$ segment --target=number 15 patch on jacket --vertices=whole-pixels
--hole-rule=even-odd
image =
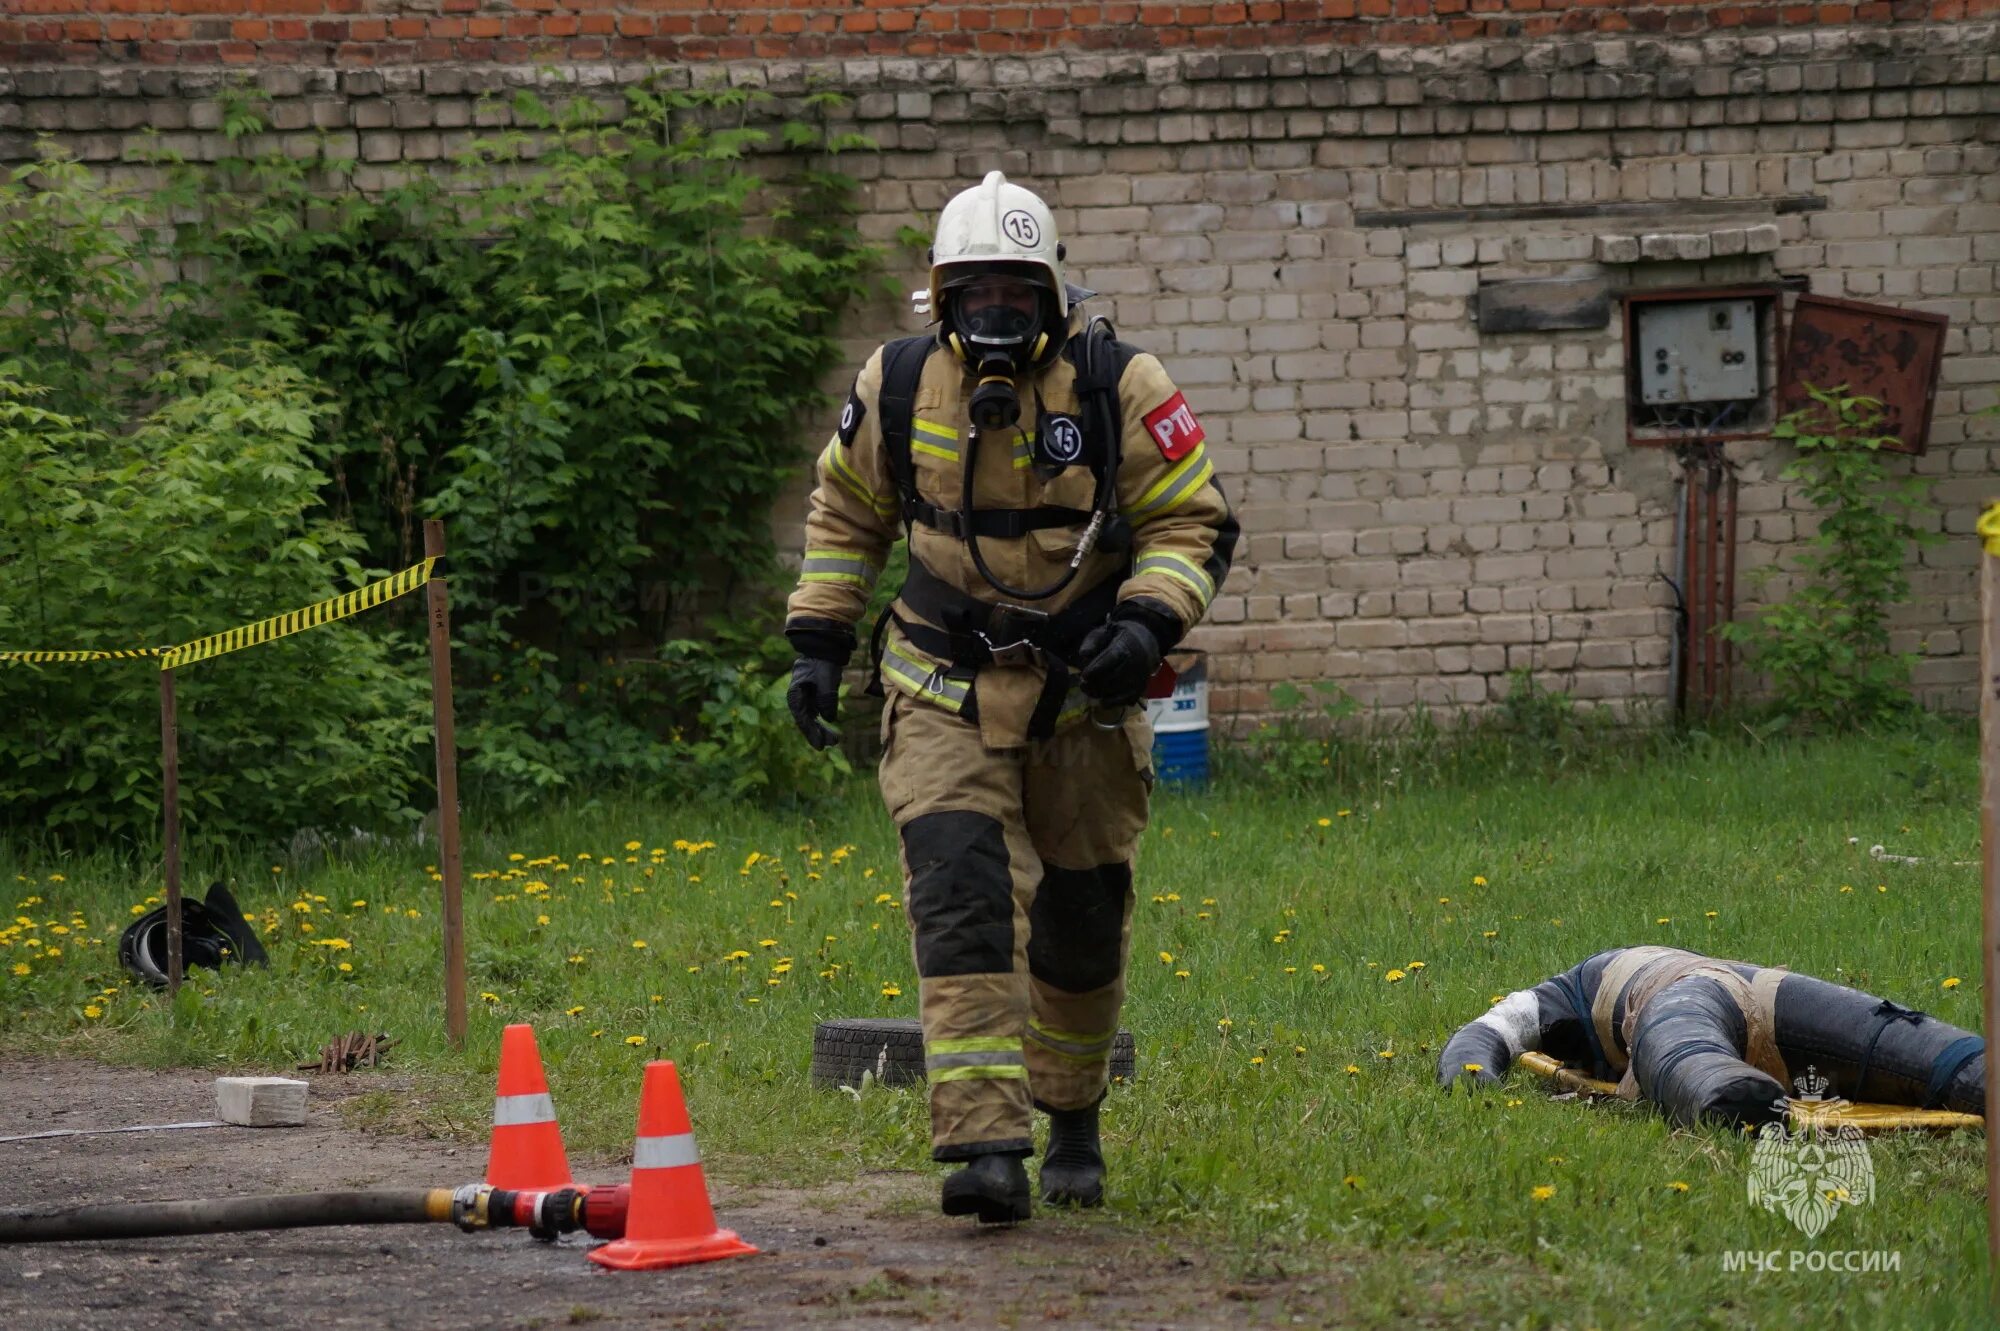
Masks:
[[[1179,461],[1205,440],[1204,431],[1179,390],[1143,418],[1145,424],[1165,458],[1170,461]]]

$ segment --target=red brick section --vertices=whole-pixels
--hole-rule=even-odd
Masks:
[[[979,56],[1064,51],[1154,51],[1342,45],[1416,45],[1481,39],[1603,34],[1686,36],[1814,26],[1960,20],[2000,13],[2000,0],[1873,0],[1857,3],[1754,3],[1708,0],[1230,0],[1218,3],[1179,3],[1174,0],[1022,0],[997,4],[958,0],[431,0],[420,9],[385,0],[0,0],[0,67],[59,64],[255,64],[360,66],[394,64]]]

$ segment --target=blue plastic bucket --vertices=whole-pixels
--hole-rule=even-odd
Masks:
[[[1153,762],[1157,783],[1194,787],[1205,786],[1209,778],[1209,734],[1208,689],[1205,655],[1198,651],[1175,653],[1173,662],[1179,673],[1171,696],[1146,701],[1146,710],[1154,731]]]

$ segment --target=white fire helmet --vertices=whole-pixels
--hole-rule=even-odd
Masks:
[[[1052,215],[1044,201],[1030,190],[1008,182],[1001,171],[990,171],[979,185],[960,192],[947,203],[940,216],[931,255],[929,306],[933,314],[944,314],[943,290],[953,282],[954,269],[976,272],[1004,271],[1009,264],[1043,270],[1033,276],[1053,290],[1057,330],[1068,321],[1069,300],[1062,265],[1063,254]]]

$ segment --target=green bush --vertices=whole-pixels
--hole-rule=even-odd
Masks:
[[[753,104],[745,92],[656,92],[636,88],[619,123],[603,123],[589,101],[554,110],[527,93],[515,99],[516,130],[491,138],[448,175],[417,177],[372,197],[300,160],[262,156],[180,179],[180,201],[204,221],[183,231],[177,265],[211,290],[216,324],[267,330],[295,363],[334,389],[330,498],[360,529],[379,562],[410,559],[421,516],[447,521],[462,677],[469,680],[460,735],[470,788],[507,802],[574,784],[708,785],[714,773],[690,764],[691,748],[659,742],[671,727],[703,732],[719,715],[687,687],[688,657],[663,650],[678,639],[714,642],[717,622],[775,629],[770,508],[803,464],[796,425],[825,404],[814,383],[838,361],[837,316],[863,289],[874,260],[851,225],[848,179],[807,163],[856,144],[800,119],[776,127],[788,154],[761,153],[770,134],[742,123]]]
[[[1888,611],[1909,594],[1905,562],[1910,546],[1939,539],[1913,522],[1925,499],[1922,478],[1891,479],[1881,451],[1896,439],[1877,433],[1882,417],[1879,401],[1834,390],[1809,389],[1814,405],[1789,414],[1773,430],[1774,437],[1791,441],[1798,452],[1780,478],[1798,485],[1804,498],[1822,514],[1817,533],[1791,564],[1758,571],[1766,580],[1783,571],[1804,579],[1785,601],[1765,608],[1753,621],[1725,625],[1720,632],[1750,650],[1750,663],[1769,677],[1774,710],[1785,720],[1833,730],[1880,724],[1906,715],[1914,705],[1909,690],[1911,656],[1890,651]]]
[[[254,153],[199,167],[162,156],[158,189],[120,193],[53,149],[0,184],[0,365],[7,365],[8,491],[0,520],[0,565],[41,559],[37,572],[0,587],[0,647],[173,641],[307,603],[417,558],[424,517],[448,525],[462,765],[468,795],[510,805],[551,790],[634,782],[656,791],[816,792],[843,769],[802,754],[783,711],[770,507],[803,463],[796,422],[824,404],[814,384],[839,358],[836,319],[871,278],[835,155],[861,141],[823,131],[820,96],[768,132],[748,125],[749,94],[633,91],[619,124],[602,124],[590,102],[554,110],[525,94],[515,102],[517,129],[483,142],[451,168],[365,192],[356,163]],[[261,837],[388,818],[424,800],[416,702],[425,678],[405,612],[394,609],[190,670],[183,684],[191,826]],[[142,666],[28,667],[1,679],[18,750],[44,753],[0,777],[8,822],[149,828],[157,782],[156,682]],[[224,130],[247,149],[262,126],[252,104],[226,96]]]
[[[161,647],[312,603],[364,581],[356,534],[324,515],[312,438],[325,407],[303,374],[251,352],[227,360],[187,354],[147,382],[158,405],[125,433],[105,433],[40,404],[50,390],[18,379],[16,364],[0,372],[0,568],[0,642],[14,649]],[[185,825],[191,839],[228,839],[312,827],[340,830],[412,818],[429,745],[427,690],[419,660],[353,622],[340,622],[266,646],[185,667],[176,674]],[[161,756],[158,665],[143,660],[0,665],[0,804],[9,820],[66,837],[151,839],[158,831]],[[402,636],[414,646],[420,631],[406,621]]]

